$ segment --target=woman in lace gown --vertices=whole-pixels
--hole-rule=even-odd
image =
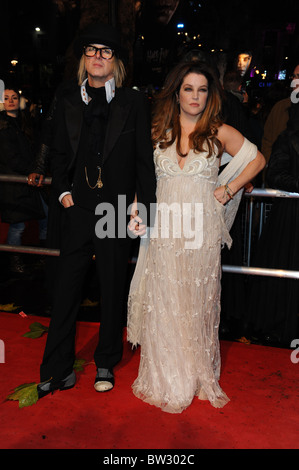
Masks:
[[[264,167],[264,159],[260,152],[235,129],[222,123],[220,119],[221,102],[216,80],[208,67],[199,63],[177,65],[167,78],[164,88],[157,101],[153,118],[153,141],[155,146],[154,157],[157,179],[157,208],[155,226],[149,237],[142,236],[138,259],[130,290],[128,306],[128,340],[134,345],[141,344],[141,356],[138,376],[133,385],[134,394],[146,402],[171,413],[179,413],[189,406],[196,395],[200,399],[208,399],[214,407],[223,407],[229,399],[218,383],[220,375],[220,352],[218,334],[220,311],[220,279],[221,275],[220,254],[223,243],[231,244],[229,232],[242,193],[241,189]],[[223,150],[234,157],[218,179],[219,160]],[[131,220],[130,227],[135,234],[144,234],[146,229],[138,216]]]

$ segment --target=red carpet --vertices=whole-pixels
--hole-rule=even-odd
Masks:
[[[137,374],[140,350],[133,352],[129,344],[125,343],[124,358],[115,371],[116,386],[110,393],[99,394],[93,390],[95,364],[86,365],[82,372],[77,373],[77,384],[73,389],[47,396],[32,406],[20,409],[18,402],[5,400],[14,388],[22,384],[39,381],[39,368],[47,334],[37,339],[23,337],[32,322],[38,321],[47,326],[49,319],[31,316],[24,318],[17,314],[0,313],[1,329],[0,338],[5,343],[5,363],[0,363],[1,416],[0,439],[2,449],[221,449],[299,449],[299,436],[298,381],[299,363],[293,363],[290,358],[291,350],[229,342],[221,342],[223,368],[222,369],[221,385],[232,401],[222,409],[215,409],[208,403],[195,399],[190,407],[180,415],[167,414],[135,398],[131,391],[131,385]],[[93,353],[97,338],[98,324],[79,322],[78,327],[77,358],[93,361]]]

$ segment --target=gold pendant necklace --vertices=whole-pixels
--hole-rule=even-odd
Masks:
[[[87,173],[87,169],[85,166],[85,175],[86,181],[89,187],[92,189],[98,188],[99,189],[103,187],[103,183],[101,179],[101,167],[98,167],[99,172],[97,180],[95,185],[93,186],[90,185]]]

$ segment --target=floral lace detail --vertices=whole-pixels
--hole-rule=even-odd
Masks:
[[[167,176],[182,176],[180,175],[189,176],[198,175],[205,178],[211,178],[214,174],[215,182],[217,178],[217,172],[215,170],[215,161],[219,159],[214,154],[208,159],[205,153],[198,154],[192,151],[190,151],[187,157],[183,168],[179,166],[177,159],[175,146],[172,146],[162,151],[158,145],[154,152],[154,163],[155,161],[157,179]],[[216,169],[217,170],[217,164]]]

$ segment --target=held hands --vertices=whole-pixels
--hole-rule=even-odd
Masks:
[[[137,197],[135,194],[135,198],[132,204],[131,211],[130,221],[128,225],[128,229],[136,236],[142,236],[146,233],[146,229],[147,229],[146,225],[142,224],[142,219],[138,216],[139,212],[137,208],[138,206],[137,201]]]
[[[146,225],[142,224],[142,220],[138,215],[138,210],[135,211],[135,217],[132,213],[131,218],[131,219],[128,225],[129,230],[136,236],[142,236],[146,233],[146,229],[147,229]]]

